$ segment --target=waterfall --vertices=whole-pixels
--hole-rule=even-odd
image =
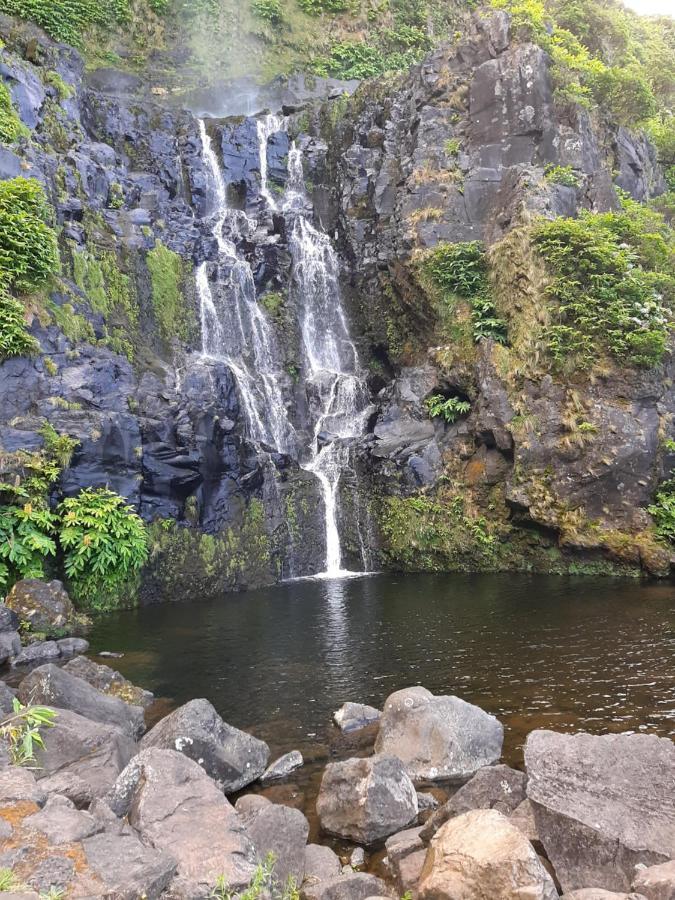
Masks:
[[[212,231],[218,247],[218,264],[201,263],[195,273],[201,312],[203,358],[221,360],[231,369],[236,381],[250,441],[293,455],[318,481],[324,502],[326,553],[324,576],[345,576],[338,522],[340,477],[350,459],[350,444],[364,431],[369,399],[356,348],[350,336],[340,296],[337,258],[328,237],[310,222],[311,208],[305,191],[301,151],[293,145],[289,153],[287,186],[278,203],[268,186],[267,145],[272,135],[284,129],[283,120],[270,114],[256,121],[260,160],[260,194],[269,210],[280,211],[285,217],[292,263],[289,305],[297,310],[301,340],[302,368],[311,422],[309,444],[302,447],[287,413],[282,388],[284,377],[272,327],[256,300],[256,290],[251,267],[237,248],[237,241],[252,234],[258,225],[243,212],[228,208],[227,186],[203,120],[199,122],[204,158],[211,182],[214,209]]]
[[[338,523],[339,482],[341,474],[349,462],[349,442],[363,433],[368,412],[368,395],[356,348],[350,336],[340,296],[337,258],[328,236],[316,229],[306,216],[307,199],[305,195],[301,152],[293,145],[289,153],[289,179],[282,208],[292,223],[290,246],[293,263],[293,287],[298,304],[308,391],[315,396],[314,408],[315,424],[309,459],[302,466],[317,477],[321,485],[325,508],[326,552],[325,576],[348,574],[342,567],[342,554]]]
[[[269,322],[257,301],[255,284],[250,265],[237,251],[236,239],[255,230],[256,225],[244,212],[230,209],[227,200],[227,188],[204,121],[199,121],[204,156],[213,189],[214,216],[212,232],[218,247],[217,282],[221,282],[222,270],[227,276],[214,292],[207,262],[200,263],[196,273],[196,282],[200,303],[202,334],[202,356],[226,362],[235,377],[246,421],[248,436],[253,441],[289,454],[295,450],[295,432],[288,418],[281,385],[284,376],[279,361],[280,357]]]

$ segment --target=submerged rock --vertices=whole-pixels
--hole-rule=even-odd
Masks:
[[[350,702],[345,702],[333,715],[333,720],[343,733],[347,733],[361,729],[378,722],[381,716],[380,710],[368,705]]]
[[[87,682],[52,664],[47,664],[35,669],[23,679],[19,687],[18,696],[22,703],[37,703],[71,710],[94,721],[118,727],[132,738],[137,738],[145,729],[143,709],[131,706],[116,698],[102,693],[94,688]]]
[[[260,782],[264,784],[280,780],[286,777],[298,768],[302,766],[304,762],[302,754],[296,750],[283,755],[271,764],[260,777]]]
[[[451,818],[474,809],[496,809],[506,815],[512,813],[525,799],[526,775],[505,765],[483,767],[441,807],[434,812],[422,830],[422,837],[427,843],[442,825]]]
[[[255,851],[239,817],[220,789],[198,764],[175,750],[149,748],[140,752],[121,773],[105,800],[117,816],[126,818],[145,843],[171,855],[177,861],[177,875],[193,885],[195,892],[212,890],[217,879],[223,876],[232,891],[237,891],[247,886],[255,870]]]
[[[399,759],[393,756],[377,755],[366,759],[357,758],[329,764],[326,768],[322,780],[316,807],[322,829],[329,833],[367,845],[383,839],[404,828],[416,819],[418,812],[417,796],[413,785]]]
[[[463,781],[471,777],[478,769],[496,762],[501,755],[504,728],[498,720],[478,707],[453,696],[435,696],[423,687],[412,687],[395,692],[386,700],[375,747],[376,752],[392,754],[402,760],[410,777],[414,782],[445,780]]]
[[[221,787],[226,794],[233,793],[258,779],[265,770],[269,757],[269,748],[266,743],[224,722],[210,702],[205,699],[195,699],[183,705],[160,721],[141,741],[141,749],[158,748],[175,750],[196,761]]]
[[[675,857],[675,746],[669,739],[639,734],[623,734],[596,736],[584,733],[569,735],[540,730],[530,733],[525,746],[525,762],[528,779],[527,794],[532,803],[538,834],[564,890],[569,891],[590,886],[617,891],[630,891],[636,864],[655,865]]]
[[[422,900],[482,900],[489,898],[504,900],[557,900],[558,894],[553,881],[530,844],[520,831],[510,824],[504,815],[493,809],[469,811],[446,822],[435,835],[429,848],[419,884],[418,897]]]

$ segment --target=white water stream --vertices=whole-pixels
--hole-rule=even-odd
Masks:
[[[328,236],[316,228],[307,217],[309,206],[304,186],[301,152],[294,145],[289,152],[289,179],[279,206],[286,220],[293,263],[290,293],[297,311],[302,344],[304,382],[313,424],[312,439],[307,447],[297,447],[297,435],[289,419],[281,387],[282,373],[273,331],[257,301],[251,266],[237,253],[236,238],[254,231],[256,224],[242,212],[228,208],[226,185],[203,120],[200,124],[204,158],[212,181],[214,206],[213,233],[219,247],[218,282],[221,268],[230,271],[226,285],[212,289],[208,263],[202,263],[197,270],[197,286],[200,299],[204,356],[221,360],[229,366],[237,381],[250,439],[286,453],[294,453],[320,483],[325,507],[326,556],[324,576],[331,577],[353,574],[343,569],[339,524],[339,483],[342,472],[349,463],[349,442],[364,432],[369,400],[355,345],[351,339],[340,297],[337,259]],[[267,144],[272,135],[284,129],[282,119],[267,115],[256,122],[260,156],[261,195],[268,207],[274,211],[280,209],[269,187],[267,175]]]

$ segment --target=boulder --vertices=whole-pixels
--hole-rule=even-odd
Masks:
[[[423,828],[422,839],[427,843],[442,825],[451,818],[474,809],[496,809],[506,815],[512,813],[525,798],[526,775],[505,765],[483,767],[441,807],[433,813]]]
[[[650,900],[675,900],[675,859],[665,863],[645,868],[638,866],[632,886],[633,890]]]
[[[62,583],[57,580],[46,582],[35,579],[22,579],[14,585],[6,599],[6,605],[15,612],[20,620],[29,624],[31,631],[49,634],[57,633],[67,627],[75,617],[74,607]]]
[[[393,693],[385,703],[375,747],[375,752],[395,755],[402,760],[412,781],[465,781],[479,769],[497,761],[501,755],[504,728],[498,720],[481,709],[454,696],[435,696],[423,687],[413,687]]]
[[[158,723],[141,741],[141,749],[155,748],[176,750],[199,763],[203,768],[221,787],[226,794],[237,791],[259,778],[265,770],[269,757],[269,749],[266,743],[224,722],[207,699],[195,699],[181,706]]]
[[[341,862],[336,853],[329,847],[316,844],[308,844],[305,849],[305,868],[304,883],[309,885],[328,880],[339,875],[341,871]]]
[[[65,664],[64,669],[71,674],[87,682],[93,687],[102,692],[118,698],[131,705],[145,707],[149,706],[154,701],[154,695],[150,692],[133,684],[118,672],[105,664],[99,664],[84,656],[77,656]]]
[[[264,861],[270,852],[275,856],[274,876],[279,886],[285,886],[290,877],[297,886],[302,883],[305,871],[305,856],[309,828],[309,824],[302,811],[266,801],[250,806],[237,802],[236,810],[253,844],[259,861]]]
[[[55,845],[79,841],[96,833],[103,830],[103,826],[89,813],[75,808],[74,804],[64,796],[53,795],[49,798],[42,809],[25,820],[27,826],[43,833],[51,844]]]
[[[4,682],[0,680],[0,719],[13,711],[13,702],[16,695],[15,690],[11,688]]]
[[[0,769],[0,806],[5,806],[14,803],[33,803],[39,806],[44,805],[46,798],[45,793],[37,783],[34,774],[27,769],[16,766],[11,766]]]
[[[413,785],[399,759],[393,756],[377,755],[370,758],[356,758],[327,765],[322,780],[316,806],[319,819],[323,831],[360,843],[369,844],[379,841],[404,828],[416,819],[418,812],[417,796]]]
[[[528,779],[527,794],[532,803],[537,832],[565,892],[590,886],[624,892],[630,890],[636,864],[656,865],[675,857],[675,745],[669,739],[640,734],[618,734],[595,736],[584,733],[569,735],[540,730],[529,734],[525,749],[525,762]]]
[[[7,631],[14,632],[19,630],[20,622],[19,618],[15,611],[11,609],[4,604],[0,602],[0,633],[7,632]]]
[[[55,774],[70,775],[81,778],[90,788],[94,797],[100,796],[109,790],[120,772],[127,764],[136,750],[136,745],[129,736],[116,727],[92,721],[69,710],[56,709],[56,718],[45,739],[45,747],[36,749],[36,775],[39,780]]]
[[[641,894],[631,893],[618,893],[598,888],[588,888],[565,893],[561,900],[647,900]]]
[[[115,726],[133,738],[138,737],[145,729],[143,709],[131,706],[116,698],[102,693],[94,688],[87,682],[52,664],[46,664],[35,669],[20,683],[18,695],[22,703],[34,702],[71,710],[94,721]]]
[[[65,658],[88,652],[89,647],[89,642],[83,638],[79,637],[65,637],[67,638],[57,639],[57,643],[61,657]]]
[[[402,895],[416,887],[425,861],[427,849],[420,837],[421,828],[415,828],[400,832],[388,838],[385,844],[389,869],[394,877],[399,895]]]
[[[0,633],[0,666],[18,655],[21,651],[21,641],[18,632],[14,631],[4,631]]]
[[[420,900],[484,900],[489,897],[505,900],[557,900],[558,894],[553,881],[530,844],[520,831],[510,824],[503,814],[494,809],[480,809],[470,811],[447,821],[435,835],[431,842],[420,878],[418,893]]]
[[[345,702],[333,715],[334,722],[340,729],[343,733],[347,733],[364,728],[379,721],[381,714],[380,710],[368,705],[350,702]]]
[[[106,886],[105,897],[113,897],[120,900],[134,900],[141,898],[157,900],[169,884],[176,870],[176,862],[170,854],[160,852],[143,844],[129,827],[97,834],[82,841],[82,850],[88,866]]]
[[[337,876],[329,879],[313,883],[306,882],[302,887],[301,896],[304,900],[365,900],[370,897],[392,897],[391,893],[385,882],[376,876],[364,873],[357,872]]]
[[[68,798],[76,808],[81,809],[87,808],[93,802],[94,796],[91,785],[81,777],[71,772],[56,772],[40,779],[40,789],[47,795],[58,795]]]
[[[530,800],[526,799],[509,815],[509,821],[516,827],[532,842],[539,842],[538,832],[537,832],[533,806]]]
[[[197,763],[175,750],[151,748],[141,751],[122,772],[105,800],[117,817],[126,817],[129,823],[140,835],[143,842],[171,855],[177,862],[177,875],[195,886],[196,891],[213,889],[218,878],[223,877],[234,892],[248,885],[255,870],[255,850],[237,814],[221,791]]]
[[[260,777],[260,782],[264,784],[280,780],[285,778],[298,768],[302,766],[304,761],[301,753],[296,750],[285,754],[272,763],[264,772]]]
[[[22,648],[18,654],[16,654],[12,660],[12,667],[28,666],[37,663],[43,663],[53,660],[59,659],[61,655],[58,645],[55,641],[36,641]]]

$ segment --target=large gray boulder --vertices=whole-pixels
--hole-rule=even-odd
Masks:
[[[0,681],[0,719],[13,711],[13,702],[16,695],[16,691],[8,686],[5,682]]]
[[[540,730],[530,733],[525,746],[525,762],[528,779],[527,794],[532,803],[539,837],[565,892],[590,886],[616,891],[630,891],[636,864],[655,865],[675,857],[675,746],[669,739],[639,734],[624,734],[597,736],[584,733],[569,735]]]
[[[395,756],[377,755],[369,758],[355,758],[327,765],[322,780],[316,806],[321,827],[326,832],[367,845],[384,839],[415,821],[418,813],[418,804],[415,789],[402,763]]]
[[[554,883],[529,842],[519,830],[513,826],[503,814],[493,809],[481,809],[468,812],[447,821],[438,831],[431,842],[420,878],[418,893],[419,900],[493,900],[558,900],[558,894]]]
[[[234,892],[247,886],[255,870],[256,858],[255,850],[237,814],[222,792],[197,763],[175,750],[150,748],[142,751],[134,758],[120,775],[106,798],[106,802],[117,816],[126,818],[145,843],[172,856],[177,861],[177,875],[193,886],[196,893],[212,890],[221,876]]]
[[[269,748],[266,743],[224,722],[209,701],[205,699],[195,699],[178,708],[163,719],[141,741],[141,749],[155,748],[176,750],[199,763],[203,768],[221,787],[226,794],[237,791],[259,778],[265,770],[269,759]]]
[[[75,616],[74,607],[62,583],[57,580],[46,582],[35,579],[24,579],[17,582],[12,588],[5,601],[8,608],[15,612],[20,620],[28,623],[31,631],[50,634],[60,633],[71,624]]]
[[[131,706],[116,698],[102,693],[94,688],[88,683],[53,664],[46,664],[35,669],[23,679],[19,687],[18,696],[22,703],[43,704],[71,710],[93,721],[115,726],[133,738],[137,738],[145,729],[143,709]]]
[[[76,809],[73,803],[65,797],[56,795],[50,797],[42,809],[27,818],[24,822],[27,826],[44,834],[50,843],[54,845],[77,842],[103,830],[104,825],[88,812]]]
[[[505,765],[483,767],[443,805],[433,813],[422,829],[421,837],[425,842],[429,841],[440,827],[451,818],[474,809],[496,809],[506,815],[511,814],[525,799],[526,775]]]
[[[309,826],[307,819],[300,810],[273,803],[265,798],[257,797],[255,803],[247,803],[248,797],[242,797],[237,803],[235,808],[254,846],[258,859],[262,862],[271,852],[276,859],[273,872],[276,882],[283,888],[291,878],[298,887],[302,883],[305,872],[305,857]]]
[[[434,781],[466,781],[479,769],[497,761],[501,755],[503,739],[503,727],[498,720],[478,707],[453,696],[435,696],[423,687],[414,687],[394,692],[385,703],[375,747],[375,752],[395,755],[403,761],[413,782]]]
[[[0,603],[0,633],[7,632],[7,631],[14,632],[18,631],[20,623],[19,618],[15,611],[11,609],[3,603]]]
[[[656,866],[637,868],[634,880],[632,885],[634,890],[649,900],[675,900],[675,859]]]
[[[57,709],[54,724],[45,734],[45,747],[36,749],[36,775],[39,780],[58,773],[76,777],[88,784],[94,797],[101,796],[109,790],[120,772],[127,764],[136,751],[136,745],[132,739],[117,727],[96,722],[68,710]]]
[[[309,885],[314,885],[321,881],[326,881],[341,874],[342,865],[340,859],[334,851],[329,847],[317,844],[308,844],[305,851],[305,870],[304,881]]]
[[[11,660],[21,652],[21,641],[18,632],[7,630],[0,632],[0,665],[1,665]]]
[[[81,846],[88,867],[105,886],[105,896],[123,900],[135,900],[140,897],[155,900],[160,897],[169,884],[176,870],[176,863],[172,856],[144,845],[129,826],[96,834],[83,840]]]

